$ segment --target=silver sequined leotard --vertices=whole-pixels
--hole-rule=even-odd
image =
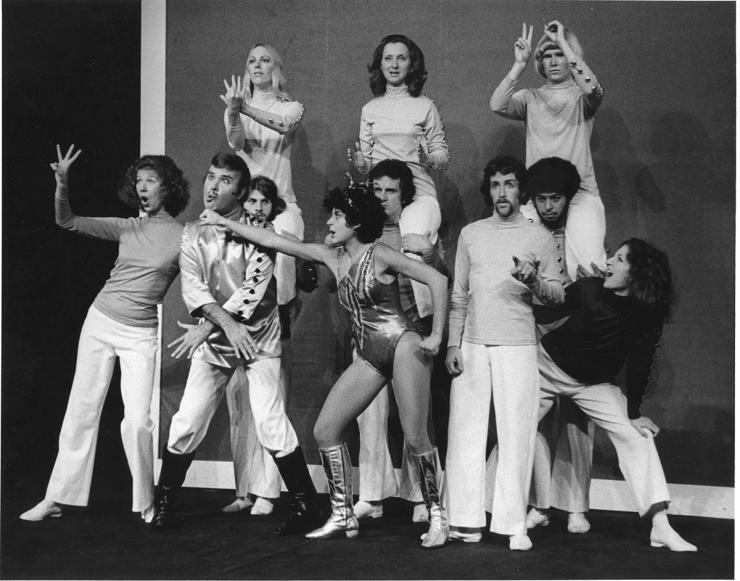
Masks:
[[[338,284],[338,292],[340,303],[351,315],[353,323],[353,335],[358,355],[380,373],[388,378],[392,377],[395,348],[402,335],[409,331],[415,331],[412,323],[404,316],[400,303],[398,283],[395,278],[392,283],[384,284],[374,276],[374,255],[377,243],[370,246],[356,264],[352,265],[347,273]]]

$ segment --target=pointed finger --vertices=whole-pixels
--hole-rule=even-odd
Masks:
[[[56,149],[59,162],[60,161],[62,160],[62,156],[60,146],[58,143],[56,146]]]
[[[526,38],[526,23],[522,23],[522,38]]]
[[[527,39],[527,43],[531,46],[532,41],[533,29],[533,25],[532,25],[529,27],[529,31],[526,38]]]
[[[512,256],[513,261],[516,267],[518,268],[520,264],[519,258],[516,256]]]
[[[227,93],[227,95],[230,88],[230,87],[227,80],[225,79],[224,78],[223,82]]]

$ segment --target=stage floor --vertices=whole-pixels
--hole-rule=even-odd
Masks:
[[[0,576],[4,579],[608,579],[620,578],[663,579],[732,578],[734,573],[734,521],[673,516],[672,524],[683,536],[700,547],[700,553],[674,553],[648,546],[649,526],[634,514],[600,511],[591,511],[592,532],[585,535],[566,534],[563,515],[554,514],[551,526],[532,532],[533,550],[526,553],[509,552],[507,538],[487,533],[480,544],[455,544],[431,551],[419,549],[419,535],[425,530],[424,525],[410,524],[410,504],[397,500],[387,501],[385,518],[363,522],[359,538],[310,541],[300,536],[276,537],[272,532],[284,514],[281,506],[269,517],[221,514],[218,509],[232,500],[231,493],[221,490],[185,489],[181,496],[178,528],[165,533],[155,533],[127,509],[128,499],[119,494],[98,494],[87,509],[67,509],[62,518],[36,523],[25,523],[16,516],[35,502],[18,490],[3,499]]]

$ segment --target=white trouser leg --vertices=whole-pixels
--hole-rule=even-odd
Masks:
[[[555,413],[548,415],[540,421],[536,439],[532,484],[530,492],[530,504],[539,508],[555,507],[568,512],[585,512],[589,510],[589,493],[591,473],[594,425],[569,398],[558,398]]]
[[[448,445],[446,461],[446,478],[448,494],[447,510],[450,525],[461,527],[485,527],[484,490],[485,468],[485,454],[491,398],[491,374],[488,352],[485,346],[463,341],[461,347],[464,371],[452,381],[450,400],[450,413],[448,431]]]
[[[294,257],[278,252],[276,256],[274,274],[277,284],[277,301],[279,305],[288,304],[296,295],[296,262]],[[289,233],[295,236],[300,240],[304,240],[304,223],[301,210],[296,203],[286,203],[286,209],[274,219],[273,224],[277,234]]]
[[[566,512],[587,512],[589,508],[589,493],[591,478],[593,447],[594,425],[568,398],[559,398],[557,420],[557,438],[551,476],[550,505]]]
[[[141,512],[146,510],[152,506],[154,489],[153,450],[153,436],[154,424],[151,417],[151,401],[155,377],[157,344],[156,328],[149,329],[142,335],[141,329],[129,327],[129,337],[119,342],[116,351],[120,361],[121,371],[121,389],[124,408],[124,416],[120,428],[123,445],[132,476],[132,493],[133,499],[132,510]]]
[[[534,448],[538,417],[539,397],[537,367],[537,345],[522,346],[495,346],[487,348],[490,358],[494,406],[497,430],[499,462],[495,480],[490,531],[498,534],[513,535],[526,534],[526,516],[533,465]]]
[[[604,247],[606,228],[605,209],[600,196],[578,191],[572,199],[569,205],[566,226],[566,263],[571,280],[576,280],[578,264],[590,269],[594,262],[599,268],[605,268],[606,258]]]
[[[438,201],[433,196],[421,196],[417,194],[413,202],[403,209],[399,223],[399,229],[402,236],[406,234],[414,233],[428,236],[432,243],[436,243],[438,236],[438,231],[441,224],[441,213]],[[420,317],[423,318],[432,314],[431,293],[427,286],[412,279],[411,282],[417,309]],[[406,254],[412,258],[421,261],[421,256],[414,254]]]
[[[87,506],[98,435],[100,417],[115,363],[115,355],[110,339],[109,319],[92,306],[90,307],[79,337],[75,374],[59,438],[59,451],[49,481],[45,498],[58,503],[81,506]]]
[[[545,509],[550,507],[552,503],[551,497],[552,485],[552,455],[554,443],[553,438],[553,424],[557,425],[558,419],[555,411],[540,420],[536,434],[532,477],[529,503],[535,507]]]
[[[224,368],[216,366],[198,359],[191,359],[190,368],[183,396],[178,411],[172,418],[167,445],[170,452],[174,454],[187,454],[195,451],[198,446],[206,435],[208,427],[222,397],[227,384],[234,371],[234,368]]]
[[[620,469],[634,496],[639,514],[643,517],[653,504],[671,501],[661,463],[652,436],[644,437],[633,428],[627,417],[627,401],[621,389],[611,384],[599,384],[586,387],[573,396],[574,401],[593,419],[595,423],[605,429],[616,450]]]
[[[261,445],[257,436],[254,419],[249,402],[249,384],[243,369],[237,369],[226,391],[228,408],[230,416],[230,435],[237,496],[244,497],[251,493],[264,498],[276,498],[280,496],[281,479],[277,467],[270,454]]]
[[[661,502],[669,502],[670,498],[661,463],[652,437],[645,437],[637,432],[630,423],[627,416],[627,401],[620,388],[611,384],[588,385],[580,383],[561,370],[546,353],[539,358],[542,390],[553,394],[569,396],[598,425],[605,429],[617,452],[620,469],[632,492],[640,515],[644,515],[652,505]]]
[[[246,373],[249,384],[249,400],[254,419],[257,436],[262,446],[271,453],[280,456],[286,455],[298,448],[298,442],[296,434],[286,412],[283,399],[280,393],[280,357],[255,361],[246,367]]]
[[[378,501],[397,495],[398,487],[388,446],[387,434],[389,410],[389,393],[388,386],[384,386],[366,409],[357,418],[359,433],[359,499],[367,501]]]

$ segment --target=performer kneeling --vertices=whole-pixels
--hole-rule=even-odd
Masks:
[[[428,532],[423,536],[422,546],[428,548],[445,545],[448,535],[447,520],[440,500],[441,473],[436,454],[427,433],[427,419],[430,396],[428,367],[424,360],[438,352],[442,337],[447,297],[446,278],[426,264],[406,258],[403,254],[375,241],[381,234],[386,217],[381,203],[366,186],[354,185],[343,191],[333,190],[323,204],[332,213],[328,221],[329,235],[324,244],[308,244],[287,239],[266,230],[239,223],[207,209],[201,216],[201,224],[222,225],[258,245],[327,265],[337,278],[341,305],[352,315],[354,336],[358,357],[333,386],[320,413],[314,431],[329,484],[332,514],[324,526],[308,534],[307,538],[328,538],[343,533],[348,537],[356,537],[359,527],[352,505],[352,471],[347,446],[341,439],[344,428],[361,413],[391,378],[406,441],[414,456],[423,496],[430,515]],[[422,340],[404,315],[400,305],[397,277],[399,273],[428,286],[431,290],[433,306],[432,333]]]
[[[656,347],[672,303],[673,290],[668,259],[664,253],[640,239],[633,238],[626,241],[608,262],[605,278],[583,278],[567,287],[565,304],[559,308],[542,307],[536,314],[538,322],[546,322],[554,317],[570,316],[567,322],[544,336],[539,345],[539,364],[541,392],[540,419],[546,414],[556,397],[568,397],[598,425],[605,429],[616,449],[620,468],[634,496],[639,514],[652,519],[651,545],[677,551],[696,551],[697,547],[686,541],[669,525],[666,507],[670,499],[664,473],[653,439],[660,429],[651,419],[639,413]],[[626,395],[620,388],[610,383],[626,362]],[[535,507],[541,512],[550,507]]]

